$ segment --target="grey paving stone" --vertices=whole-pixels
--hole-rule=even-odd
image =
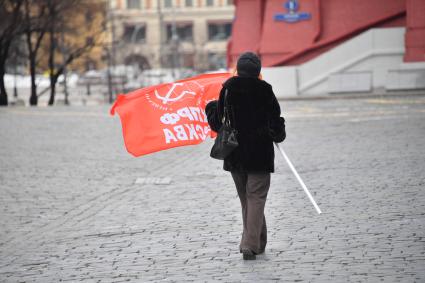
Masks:
[[[269,241],[266,253],[253,262],[243,262],[238,250],[242,222],[239,203],[230,174],[221,169],[223,163],[209,158],[210,140],[200,145],[173,149],[138,158],[131,157],[123,148],[119,119],[108,117],[108,107],[5,108],[0,111],[0,282],[421,282],[425,281],[425,174],[425,150],[423,142],[425,135],[425,96],[370,99],[283,102],[282,107],[287,123],[288,137],[283,146],[323,211],[322,216],[317,214],[282,158],[276,152],[276,172],[273,176],[266,209],[269,231]],[[173,181],[165,186],[152,183],[135,184],[135,180],[151,176],[168,178]]]

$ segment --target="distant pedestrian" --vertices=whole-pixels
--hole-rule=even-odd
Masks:
[[[281,113],[280,107],[270,84],[261,79],[261,62],[258,56],[251,52],[245,52],[239,58],[237,64],[237,75],[229,79],[224,83],[218,100],[207,103],[206,110],[209,124],[212,130],[218,131],[222,125],[225,92],[227,88],[227,103],[231,113],[230,118],[231,124],[237,131],[238,146],[224,161],[223,169],[231,172],[241,204],[243,224],[242,238],[239,247],[244,259],[256,259],[256,255],[264,252],[267,242],[267,228],[264,213],[265,204],[270,184],[270,173],[274,172],[274,149],[273,142],[282,142],[286,136],[284,118],[280,117]]]

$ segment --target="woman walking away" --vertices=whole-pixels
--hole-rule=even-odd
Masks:
[[[245,52],[239,58],[237,64],[237,75],[229,79],[224,83],[218,100],[207,103],[206,110],[209,124],[212,130],[218,132],[222,124],[225,96],[227,101],[227,106],[231,124],[237,131],[238,146],[224,161],[223,170],[230,171],[234,181],[240,201],[242,210],[243,228],[242,238],[239,247],[244,260],[256,259],[256,255],[264,252],[267,241],[267,228],[264,213],[264,209],[270,184],[270,173],[274,172],[274,151],[273,142],[282,142],[286,136],[284,118],[280,117],[281,113],[280,107],[270,84],[260,78],[261,62],[258,56],[251,52]]]

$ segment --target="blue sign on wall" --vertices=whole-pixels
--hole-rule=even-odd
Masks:
[[[275,14],[274,19],[276,21],[282,21],[290,23],[299,22],[297,21],[307,20],[311,19],[311,14],[309,13],[304,13],[302,12],[298,13],[299,8],[299,4],[297,0],[289,0],[283,5],[287,12],[288,13],[279,14]]]

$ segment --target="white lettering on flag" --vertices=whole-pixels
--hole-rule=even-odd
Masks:
[[[196,132],[195,128],[193,124],[188,124],[190,125],[185,124],[185,126],[189,132],[189,139],[191,140],[195,139],[198,140],[199,138],[197,133]]]
[[[177,109],[177,113],[180,117],[184,118],[185,117],[192,121],[194,120],[194,118],[191,113],[190,110],[186,107],[183,108],[178,110]]]
[[[174,113],[167,113],[160,117],[160,121],[164,124],[176,124],[180,119],[179,115],[178,115]]]
[[[188,137],[183,126],[184,125],[179,125],[174,127],[174,130],[176,134],[177,139],[185,141],[186,140],[188,140]]]
[[[198,132],[202,140],[205,140],[206,136],[204,133],[201,125],[196,125],[196,129]]]
[[[178,141],[176,137],[174,136],[173,132],[168,129],[163,129],[163,130],[165,137],[166,143],[168,144],[173,140],[177,142]]]
[[[169,125],[173,125],[177,123],[182,118],[186,118],[192,121],[207,122],[207,118],[206,114],[204,110],[198,107],[185,107],[176,111],[176,113],[167,113],[163,114],[160,118],[160,121],[164,124]]]
[[[168,144],[172,142],[175,142],[191,140],[205,140],[211,129],[207,126],[203,127],[197,123],[197,125],[191,124],[184,124],[182,125],[177,125],[170,129],[166,128],[163,129],[165,141]]]

